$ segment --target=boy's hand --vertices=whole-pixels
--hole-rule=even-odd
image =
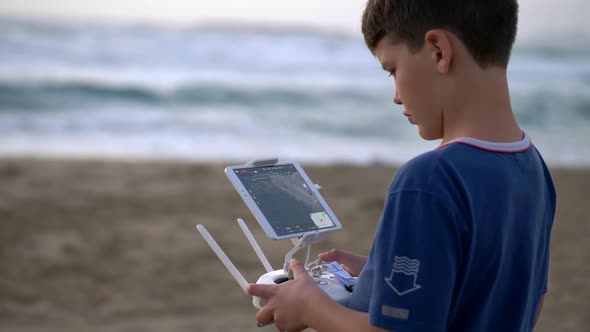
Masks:
[[[319,254],[319,258],[324,261],[329,262],[337,261],[342,267],[345,270],[353,277],[358,277],[361,271],[366,264],[368,258],[365,256],[360,256],[356,255],[336,249],[333,249],[329,251]]]
[[[301,263],[295,259],[290,262],[290,267],[295,279],[276,285],[250,284],[247,289],[247,294],[260,297],[267,299],[265,306],[257,313],[256,318],[260,325],[266,325],[274,322],[279,331],[301,331],[307,328],[306,319],[308,317],[307,310],[314,301],[318,301],[319,297],[328,297],[318,286],[316,282],[309,274]]]

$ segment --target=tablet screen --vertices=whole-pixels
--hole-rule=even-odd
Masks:
[[[295,233],[308,232],[337,226],[336,225],[292,163],[265,167],[234,169],[235,174],[246,189],[251,197],[264,215],[278,236],[282,236]]]

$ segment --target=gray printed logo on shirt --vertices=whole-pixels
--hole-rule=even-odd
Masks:
[[[390,287],[394,290],[394,292],[400,296],[413,292],[421,288],[421,286],[416,284],[420,266],[420,261],[416,259],[411,259],[405,256],[395,256],[391,275],[387,278],[384,279]]]

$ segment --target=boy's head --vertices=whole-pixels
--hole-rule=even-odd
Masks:
[[[362,19],[362,30],[367,46],[374,53],[379,41],[386,36],[403,43],[413,52],[420,50],[424,44],[424,37],[427,31],[434,29],[442,29],[451,32],[461,40],[473,58],[481,67],[494,66],[506,67],[516,35],[518,6],[517,0],[368,0]]]
[[[517,0],[369,0],[362,19],[362,30],[367,46],[396,81],[394,102],[405,106],[404,113],[411,123],[418,126],[420,136],[427,140],[452,138],[459,133],[463,134],[470,129],[477,113],[496,108],[505,108],[506,105],[494,104],[504,98],[489,99],[489,96],[501,96],[501,81],[506,81],[506,69],[512,46],[515,40],[518,8]],[[467,121],[462,109],[470,111]]]

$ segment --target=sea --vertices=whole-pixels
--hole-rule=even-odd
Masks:
[[[421,140],[417,131],[402,114],[402,108],[393,104],[394,82],[366,48],[361,35],[303,27],[223,23],[175,26],[152,24],[128,24],[111,22],[53,21],[0,17],[0,157],[46,157],[169,160],[208,162],[245,162],[252,159],[272,157],[312,164],[398,164],[436,147],[441,142]],[[517,39],[508,72],[514,111],[521,126],[530,136],[549,164],[556,166],[590,166],[590,48],[553,47],[547,43],[522,43]]]

